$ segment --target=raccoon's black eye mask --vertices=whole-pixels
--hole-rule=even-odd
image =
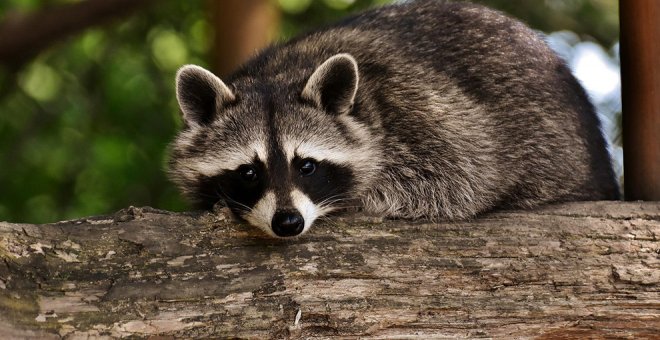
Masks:
[[[259,171],[257,166],[253,164],[243,164],[233,171],[237,172],[245,183],[252,183],[257,181],[263,174],[259,174]],[[312,176],[316,171],[318,165],[317,161],[311,158],[305,158],[298,163],[300,163],[297,169],[300,176],[305,177]]]
[[[240,166],[239,167],[236,171],[241,175],[242,179],[246,182],[253,182],[257,180],[259,176],[257,173],[257,170],[253,165],[249,164],[245,164]]]

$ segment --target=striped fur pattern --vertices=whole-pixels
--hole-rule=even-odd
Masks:
[[[177,93],[186,125],[171,146],[170,175],[183,191],[204,209],[223,201],[248,222],[274,236],[272,220],[280,211],[300,213],[304,221],[301,233],[309,229],[315,219],[335,210],[357,207],[367,212],[394,218],[429,219],[465,219],[496,208],[528,208],[547,203],[563,201],[617,199],[619,193],[597,117],[587,95],[561,59],[549,49],[543,39],[525,25],[498,12],[477,5],[423,0],[375,9],[262,51],[224,82],[198,66],[184,66],[177,75]],[[299,221],[284,219],[286,226]]]

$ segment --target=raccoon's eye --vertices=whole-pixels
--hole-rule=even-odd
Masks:
[[[302,165],[299,170],[301,175],[304,176],[309,176],[313,174],[316,170],[317,166],[316,162],[312,159],[306,159],[302,161]]]
[[[241,176],[243,180],[250,182],[257,180],[257,173],[253,166],[247,165],[243,165],[238,168],[238,171]]]

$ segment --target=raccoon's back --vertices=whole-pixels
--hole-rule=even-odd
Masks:
[[[364,66],[365,81],[377,85],[371,95],[387,98],[402,110],[392,110],[395,114],[384,117],[384,125],[397,134],[411,134],[398,140],[413,140],[417,149],[424,148],[424,141],[414,137],[420,129],[437,128],[436,132],[447,134],[452,128],[463,129],[460,133],[466,140],[480,140],[485,145],[495,145],[487,151],[497,153],[495,171],[520,178],[507,184],[514,201],[517,195],[547,196],[551,200],[598,199],[617,199],[619,194],[598,118],[585,92],[563,61],[547,45],[541,37],[523,24],[496,11],[472,4],[457,3],[441,4],[436,1],[418,1],[406,5],[386,7],[348,20],[333,29],[319,36],[318,45],[346,48],[349,53],[355,53]],[[426,108],[432,114],[449,116],[444,122],[424,115],[419,118],[436,126],[417,125],[401,117],[407,115],[420,93],[435,91],[451,95],[453,90],[459,91],[478,108],[450,121],[449,109]]]
[[[464,201],[482,200],[479,206],[501,204],[524,206],[550,201],[586,199],[618,199],[618,190],[598,120],[585,92],[565,65],[538,35],[521,23],[498,12],[477,5],[424,0],[377,9],[349,18],[342,22],[268,49],[236,73],[235,77],[253,76],[261,81],[276,79],[280,86],[298,89],[320,63],[336,53],[351,53],[359,63],[360,82],[356,103],[356,116],[367,125],[382,128],[384,153],[392,156],[388,164],[389,177],[410,182],[409,178],[402,175],[402,169],[420,173],[419,177],[438,178],[451,182],[452,176],[459,185],[448,190],[461,190],[462,185],[473,197]],[[411,183],[411,190],[426,183]],[[422,170],[411,165],[427,164]],[[435,188],[421,188],[421,193]],[[456,195],[467,196],[466,191]]]

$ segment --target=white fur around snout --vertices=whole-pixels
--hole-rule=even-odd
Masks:
[[[276,197],[274,192],[268,191],[255,205],[251,211],[244,215],[242,217],[252,225],[257,227],[272,237],[278,237],[272,230],[271,223],[276,210]]]
[[[304,234],[308,230],[319,215],[319,212],[316,206],[305,194],[298,190],[293,190],[291,193],[291,197],[294,207],[299,211],[302,216],[304,220],[304,228],[300,235]]]
[[[255,205],[251,211],[241,216],[252,225],[259,228],[271,237],[280,238],[273,232],[271,223],[277,207],[277,201],[274,191],[268,191]],[[303,217],[304,221],[304,229],[298,236],[303,234],[309,229],[320,213],[316,205],[303,193],[297,189],[292,191],[290,195],[293,205]]]

